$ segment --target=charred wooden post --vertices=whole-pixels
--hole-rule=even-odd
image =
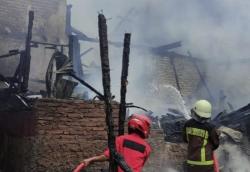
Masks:
[[[110,69],[109,65],[108,48],[107,28],[106,20],[104,15],[99,13],[98,18],[99,35],[100,43],[100,54],[101,58],[102,74],[103,85],[104,93],[105,108],[106,118],[106,123],[108,127],[108,145],[110,152],[110,157],[109,172],[116,172],[117,168],[114,159],[114,154],[116,150],[115,143],[114,126],[114,122],[112,116],[112,107],[111,103],[112,99],[110,88]]]
[[[28,84],[30,69],[31,53],[31,47],[32,33],[34,17],[34,11],[29,11],[29,16],[28,31],[26,39],[25,52],[25,63],[24,61],[25,66],[23,70],[24,70],[23,75],[24,73],[23,77],[23,81],[22,90],[27,90],[28,88]]]
[[[124,39],[123,60],[122,63],[121,83],[120,98],[119,119],[119,124],[118,135],[123,135],[124,133],[124,125],[126,114],[126,101],[127,83],[128,69],[129,65],[129,61],[130,45],[131,35],[130,33],[126,33]]]
[[[110,71],[108,53],[108,47],[107,30],[107,26],[105,17],[103,14],[99,14],[98,19],[99,34],[100,46],[100,53],[101,59],[102,73],[103,85],[104,93],[105,109],[106,117],[106,121],[108,128],[108,145],[110,152],[110,157],[109,172],[116,172],[117,170],[117,164],[122,168],[124,172],[133,172],[130,168],[126,163],[124,159],[120,154],[116,152],[115,140],[114,127],[114,123],[112,115],[112,104],[111,106],[112,97],[110,89]]]

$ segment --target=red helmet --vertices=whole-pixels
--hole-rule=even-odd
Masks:
[[[144,136],[146,138],[148,138],[150,130],[151,121],[150,118],[143,114],[133,114],[130,118],[128,122],[128,128],[136,129],[140,131]]]

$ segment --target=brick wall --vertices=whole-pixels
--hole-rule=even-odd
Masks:
[[[0,117],[1,135],[0,148],[1,152],[0,161],[0,167],[5,172],[57,172],[69,172],[84,158],[102,153],[107,144],[107,137],[105,121],[104,107],[103,103],[96,101],[95,102],[75,100],[66,100],[42,99],[35,102],[34,110],[27,112],[16,112],[2,113]],[[165,143],[162,131],[157,130],[153,130],[149,141],[152,146],[153,151],[151,156],[144,171],[150,172],[160,168],[163,169],[170,166],[176,166],[180,167],[184,157],[185,147],[175,144]],[[101,169],[107,167],[107,163],[98,163],[87,168],[86,172],[97,172]],[[118,104],[114,102],[113,107],[114,116],[118,115]],[[117,117],[115,121],[117,124]]]
[[[174,53],[168,57],[160,57],[156,59],[157,76],[158,84],[172,85],[173,86],[177,88],[178,88],[177,85],[173,66],[170,59],[171,57],[176,69],[176,73],[179,83],[181,95],[186,97],[191,95],[196,91],[199,86],[200,82],[200,77],[196,68],[194,64],[191,59],[187,56],[182,55],[175,53]],[[199,66],[202,73],[205,72],[204,64],[200,61],[199,62]]]
[[[24,50],[25,38],[27,32],[28,18],[28,11],[33,10],[35,14],[33,32],[33,36],[32,40],[37,41],[55,43],[67,44],[68,42],[65,32],[66,18],[66,0],[0,0],[0,24],[1,22],[0,31],[0,54],[7,54],[9,50],[17,49]],[[39,46],[39,48],[32,48],[31,53],[32,57],[31,62],[31,69],[30,78],[44,80],[45,73],[48,63],[50,57],[54,50],[44,49],[44,46]],[[12,57],[14,58],[2,59],[0,61],[0,73],[5,75],[12,76],[17,64],[18,57]],[[40,88],[41,89],[45,89],[45,85],[40,85],[31,81],[30,82],[30,90],[33,91],[36,89],[34,85],[39,85],[38,92]]]
[[[53,172],[60,171],[69,172],[83,159],[90,156],[100,154],[107,145],[107,137],[104,110],[104,105],[100,102],[88,102],[68,100],[43,99],[36,101],[34,111],[30,112],[11,113],[1,114],[1,120],[2,131],[7,132],[8,134],[8,142],[3,162],[7,162],[5,165],[6,171],[35,172],[41,172],[48,171]],[[87,171],[97,171],[106,166],[102,163],[101,165],[91,166]],[[118,114],[118,104],[114,102],[113,107],[114,114]]]

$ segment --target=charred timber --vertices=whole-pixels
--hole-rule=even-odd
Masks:
[[[123,60],[122,63],[121,83],[120,98],[119,119],[119,126],[118,133],[119,135],[123,135],[124,133],[124,125],[126,114],[126,101],[127,83],[128,69],[129,65],[129,61],[130,45],[131,35],[130,33],[126,33],[124,39]]]
[[[110,71],[108,53],[108,47],[107,30],[107,26],[105,17],[103,14],[99,14],[98,17],[99,36],[100,44],[100,54],[101,58],[102,74],[102,78],[104,93],[105,108],[106,118],[106,123],[108,127],[108,145],[110,152],[110,158],[109,163],[110,161],[109,168],[109,172],[115,172],[117,171],[117,167],[114,160],[114,154],[116,151],[115,143],[114,126],[114,122],[112,116],[111,96],[110,85]]]
[[[0,60],[2,58],[6,58],[20,54],[21,53],[17,50],[17,51],[7,53],[9,54],[0,55]]]
[[[25,52],[25,59],[24,63],[25,65],[24,70],[22,90],[27,90],[28,88],[28,84],[30,69],[31,53],[31,45],[32,33],[34,17],[34,11],[29,11],[29,16],[28,31],[26,39]]]
[[[43,42],[35,41],[31,41],[32,44],[36,46],[37,45],[45,45],[49,46],[62,47],[67,47],[70,45],[64,44],[59,44],[53,43]]]
[[[99,92],[94,88],[86,82],[77,76],[73,73],[69,73],[71,74],[67,74],[72,77],[78,81],[83,85],[90,89],[92,91],[97,94],[97,95],[100,100],[104,100],[104,95]]]
[[[250,104],[247,105],[239,109],[226,114],[225,113],[221,113],[216,116],[213,120],[216,125],[219,126],[223,125],[243,132],[245,133],[246,131],[248,135],[250,138],[250,126],[249,128],[250,120]]]
[[[100,54],[101,58],[102,74],[103,85],[104,93],[105,109],[106,117],[106,121],[108,128],[108,145],[110,152],[110,157],[109,172],[116,172],[117,170],[117,164],[126,172],[132,172],[132,171],[127,165],[125,162],[123,157],[118,153],[117,154],[115,143],[114,126],[114,122],[112,116],[112,108],[111,104],[112,98],[110,88],[110,71],[108,53],[108,45],[107,30],[107,26],[105,17],[103,14],[99,14],[98,17],[99,36],[100,44]]]

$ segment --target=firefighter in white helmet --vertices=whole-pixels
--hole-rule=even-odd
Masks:
[[[219,144],[219,135],[214,125],[210,123],[212,108],[211,104],[206,100],[200,100],[196,102],[191,110],[191,115],[192,119],[188,120],[184,125],[183,136],[184,141],[188,143],[188,151],[186,165],[186,172],[214,172],[214,168],[213,151],[218,148]]]

